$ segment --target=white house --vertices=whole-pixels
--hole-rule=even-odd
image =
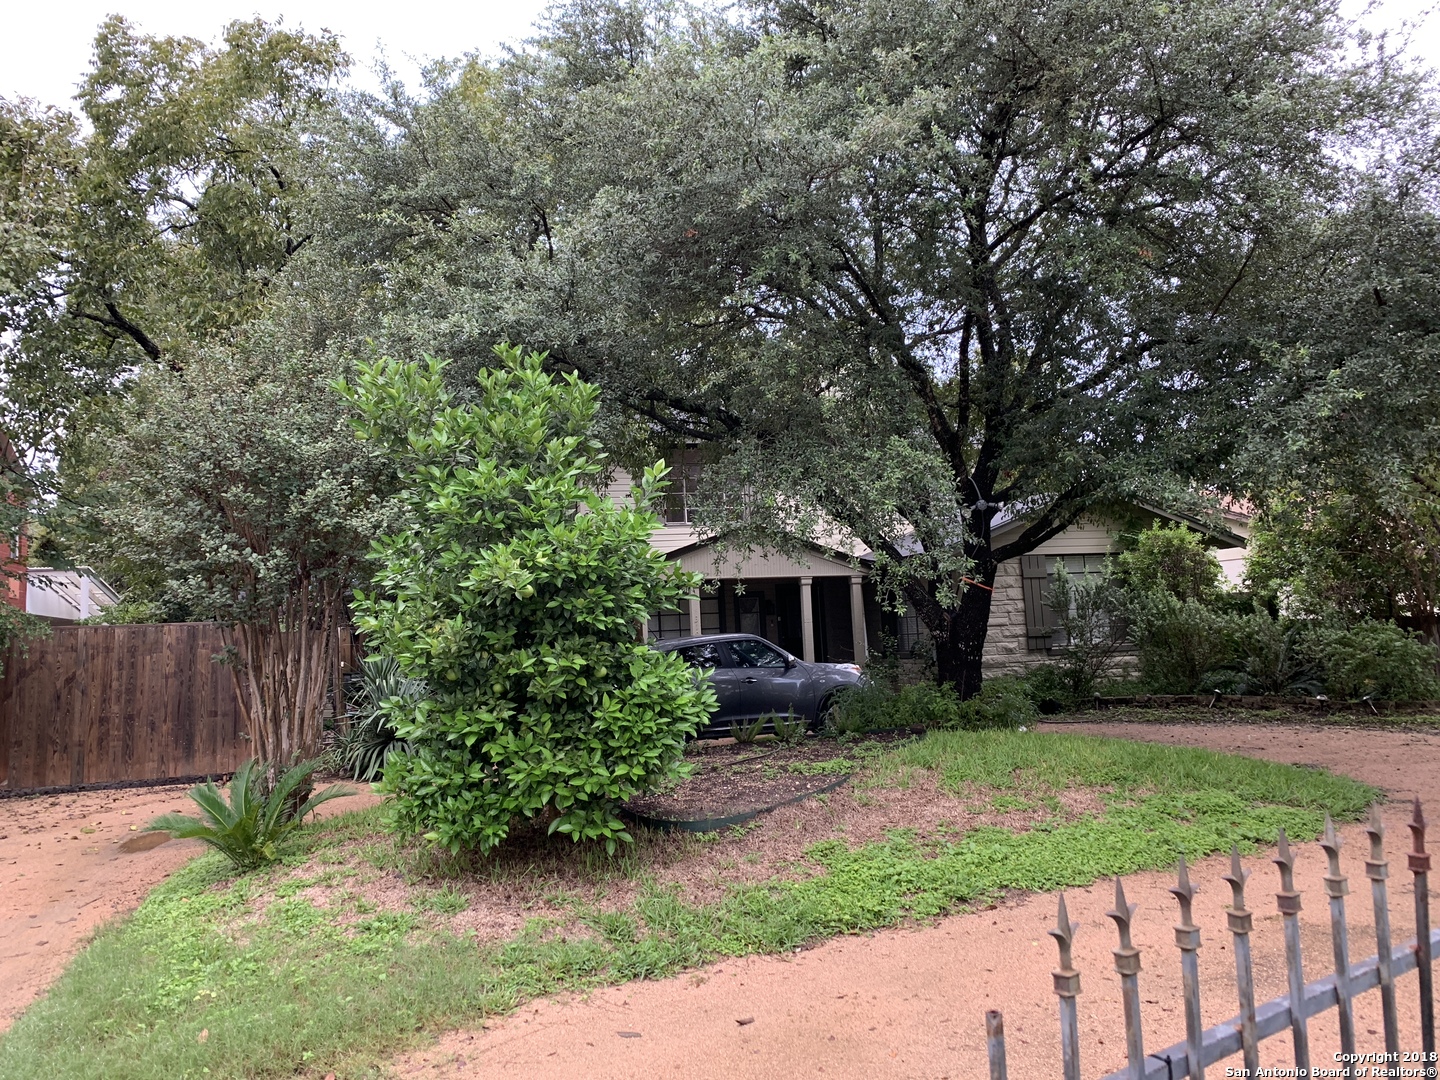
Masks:
[[[873,560],[867,548],[838,539],[834,549],[808,545],[800,555],[767,552],[725,553],[717,564],[716,551],[689,521],[688,488],[694,481],[693,470],[678,470],[663,512],[664,524],[652,535],[652,545],[686,569],[700,573],[715,585],[682,610],[656,613],[648,620],[647,635],[658,639],[728,632],[756,633],[806,660],[864,663],[884,632],[893,637],[902,660],[923,652],[927,636],[917,616],[883,610],[868,576]],[[1237,510],[1227,511],[1219,524],[1132,504],[1115,515],[1086,518],[1037,547],[1033,553],[1001,563],[997,573],[984,658],[986,674],[1018,673],[1051,657],[1057,621],[1048,603],[1049,585],[1060,563],[1073,575],[1099,572],[1106,558],[1121,549],[1121,536],[1163,519],[1184,524],[1206,534],[1231,581],[1240,577],[1250,518]],[[1002,513],[992,525],[992,544],[999,546],[1016,536],[1025,524]],[[612,497],[622,498],[630,486],[629,476],[618,474],[611,488]]]
[[[119,602],[120,595],[88,567],[65,569],[42,567],[28,567],[27,571],[26,612],[58,624],[75,623],[97,614],[103,609]]]

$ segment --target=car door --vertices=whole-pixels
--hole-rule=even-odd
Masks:
[[[679,648],[675,650],[691,667],[710,671],[709,680],[717,696],[718,708],[711,718],[710,729],[727,730],[731,721],[744,716],[743,685],[744,673],[738,671],[730,665],[729,658],[719,644],[714,642],[705,642]]]
[[[785,654],[765,641],[757,639],[740,639],[727,642],[733,667],[741,682],[744,716],[750,718],[793,711],[798,716],[808,716],[810,688],[808,678],[801,666],[790,664]]]

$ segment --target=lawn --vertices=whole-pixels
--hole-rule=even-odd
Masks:
[[[829,936],[884,927],[994,901],[1010,890],[1047,890],[1173,863],[1175,857],[1271,843],[1279,826],[1298,839],[1318,836],[1326,811],[1341,820],[1358,818],[1376,794],[1372,788],[1331,774],[1191,749],[1059,735],[942,732],[899,744],[834,743],[834,754],[857,769],[849,786],[711,837],[637,831],[636,843],[617,860],[530,836],[479,866],[442,858],[386,832],[379,809],[342,816],[306,828],[301,846],[276,867],[235,879],[216,856],[202,856],[155,890],[134,916],[101,932],[52,990],[0,1041],[0,1077],[86,1078],[360,1076],[378,1073],[388,1056],[445,1028],[479,1021],[544,993],[665,975],[724,956],[797,949]],[[802,767],[815,769],[813,748]]]

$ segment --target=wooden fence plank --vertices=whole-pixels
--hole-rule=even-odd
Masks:
[[[193,623],[140,626],[57,627],[49,638],[31,641],[27,657],[11,649],[0,684],[0,789],[22,789],[158,779],[179,776],[227,773],[249,755],[228,670],[210,660],[224,645],[217,624]]]

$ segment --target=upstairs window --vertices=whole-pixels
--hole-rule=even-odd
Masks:
[[[662,502],[661,513],[665,524],[689,524],[701,470],[699,449],[695,447],[685,447],[678,450],[666,459],[671,471],[667,474],[668,488]]]

